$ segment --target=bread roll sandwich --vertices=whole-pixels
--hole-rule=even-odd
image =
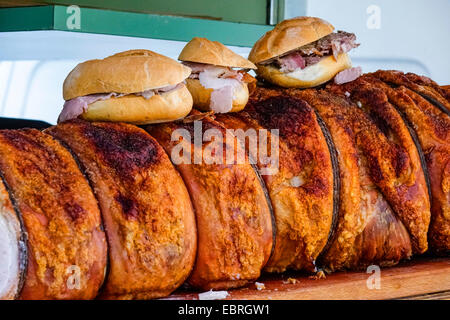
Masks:
[[[188,88],[192,95],[195,107],[203,111],[208,111],[212,110],[216,113],[235,112],[242,110],[245,106],[248,100],[249,94],[248,84],[256,81],[254,78],[246,73],[245,70],[235,70],[232,68],[251,69],[256,69],[255,65],[246,59],[235,53],[219,42],[213,41],[203,38],[199,38],[195,37],[186,45],[180,54],[178,59],[193,70],[186,82]]]
[[[334,27],[329,23],[321,19],[313,17],[297,17],[292,19],[282,21],[255,43],[249,55],[249,60],[256,64],[257,68],[256,74],[263,79],[278,86],[289,88],[305,88],[318,86],[334,78],[336,83],[344,83],[356,79],[361,73],[361,67],[352,68],[351,60],[347,53],[360,45],[355,42],[356,38],[354,34],[341,31],[334,33]]]
[[[101,60],[91,60],[78,64],[69,74],[63,83],[63,96],[66,101],[58,120],[60,122],[79,117],[89,121],[118,121],[139,124],[144,124],[170,121],[185,117],[192,108],[192,98],[184,83],[192,70],[169,58],[148,50],[131,50],[116,54]]]

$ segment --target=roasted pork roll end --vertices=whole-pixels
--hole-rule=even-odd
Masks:
[[[138,127],[121,123],[91,123],[79,120],[73,120],[57,125],[47,131],[65,143],[76,156],[87,173],[99,203],[106,231],[109,247],[109,271],[101,297],[107,299],[146,299],[166,296],[182,284],[191,271],[196,251],[196,225],[191,203],[185,185],[162,148],[148,133]]]
[[[107,247],[104,233],[101,227],[101,220],[98,207],[89,185],[72,156],[62,145],[50,136],[34,129],[0,131],[0,170],[17,208],[21,215],[27,235],[28,259],[27,270],[24,285],[20,295],[21,299],[90,299],[95,298],[104,279]]]

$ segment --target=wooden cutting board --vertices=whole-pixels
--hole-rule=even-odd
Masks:
[[[264,289],[257,290],[255,284],[251,284],[247,287],[228,291],[229,295],[226,299],[238,299],[265,300],[270,299],[295,300],[334,299],[450,299],[450,258],[423,258],[401,264],[395,267],[381,268],[380,273],[379,289],[374,287],[374,273],[358,272],[339,272],[328,275],[325,279],[315,279],[300,273],[286,273],[279,275],[263,275],[257,282],[264,284]],[[193,300],[198,299],[198,293],[185,290],[180,290],[171,295],[168,299],[184,299]]]

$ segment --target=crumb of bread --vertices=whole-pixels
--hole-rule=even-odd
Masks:
[[[200,293],[198,295],[198,299],[201,300],[219,300],[227,298],[229,295],[230,294],[226,291],[215,291],[211,290],[206,292]]]
[[[260,291],[264,289],[265,289],[265,287],[264,283],[256,282],[255,283],[256,289]]]

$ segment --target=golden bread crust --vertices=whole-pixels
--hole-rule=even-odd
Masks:
[[[194,37],[193,39],[188,42],[179,55],[178,60],[191,62],[208,64],[233,68],[256,69],[256,66],[250,61],[237,54],[218,41],[211,41],[205,38]]]
[[[374,173],[372,166],[374,162],[379,163],[376,157],[362,146],[368,142],[370,131],[378,132],[375,127],[370,126],[364,115],[358,111],[356,106],[337,96],[321,90],[301,90],[291,89],[286,91],[290,95],[304,99],[314,107],[328,127],[338,154],[340,173],[340,209],[338,225],[331,246],[321,255],[319,263],[330,270],[363,268],[374,263],[381,265],[390,265],[411,256],[412,252],[410,237],[405,227],[388,202],[388,197],[377,188],[377,177]],[[371,142],[374,150],[387,150],[388,144],[382,136],[376,135]],[[362,130],[361,123],[367,124],[370,130],[366,131]],[[361,134],[365,138],[360,140]]]
[[[334,31],[334,27],[329,23],[324,20],[314,17],[295,17],[297,18],[287,19],[276,25],[273,29],[269,31],[255,43],[249,55],[249,60],[256,64],[283,54],[296,49],[326,36]]]
[[[188,77],[191,71],[189,68],[167,57],[148,50],[129,50],[108,57],[100,60],[99,59],[86,61],[77,65],[69,74],[64,81],[63,88],[63,96],[65,101],[78,97],[98,93],[108,93],[113,92],[127,94],[141,92],[146,90],[159,88],[180,83]]]

